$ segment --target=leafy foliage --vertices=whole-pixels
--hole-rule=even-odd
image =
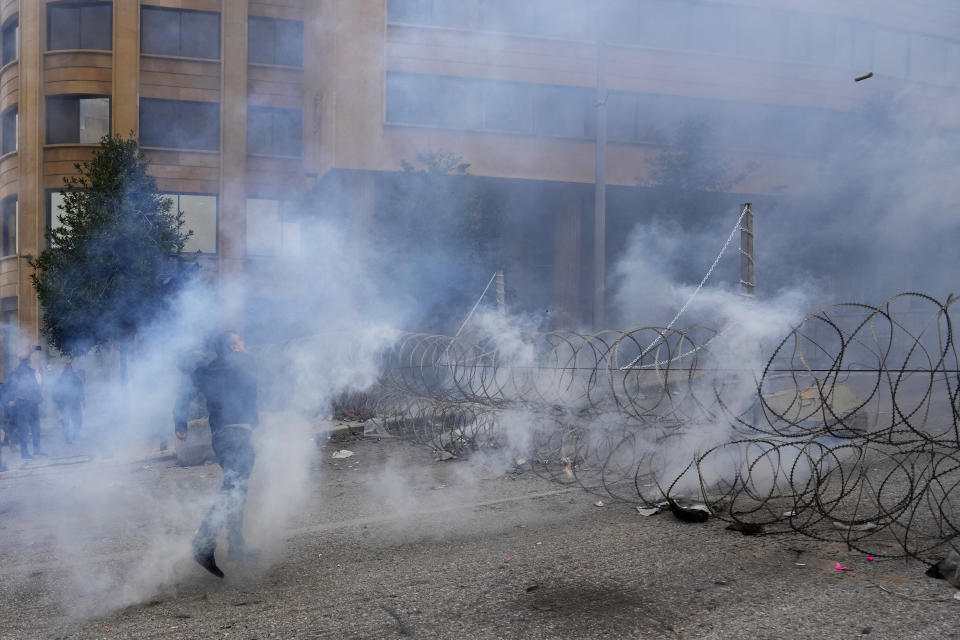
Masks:
[[[64,178],[62,211],[57,215],[61,225],[47,229],[46,236],[49,247],[30,263],[35,270],[32,280],[43,309],[42,330],[51,345],[68,354],[80,356],[94,346],[117,345],[134,338],[140,329],[153,320],[164,310],[185,273],[183,261],[179,255],[192,232],[184,232],[183,212],[173,210],[173,202],[159,193],[155,180],[147,174],[147,166],[132,135],[128,140],[118,136],[104,136],[91,161],[75,164],[80,175]]]

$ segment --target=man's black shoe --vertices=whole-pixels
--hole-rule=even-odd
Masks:
[[[216,564],[213,550],[205,552],[195,549],[193,553],[193,557],[195,561],[212,574],[219,578],[224,578],[224,574]]]

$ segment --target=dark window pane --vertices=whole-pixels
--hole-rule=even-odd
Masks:
[[[275,155],[296,156],[301,156],[302,132],[302,116],[301,111],[292,109],[274,109],[273,128],[274,151]]]
[[[583,90],[563,87],[539,87],[536,92],[535,103],[535,116],[536,132],[542,135],[579,138],[588,137],[592,128],[588,120],[593,114],[592,110],[588,112],[587,92]]]
[[[273,64],[276,47],[276,36],[275,21],[266,18],[250,17],[248,24],[248,61],[254,63]]]
[[[219,149],[219,103],[145,99],[140,100],[140,141],[143,146],[214,150]]]
[[[636,140],[637,132],[637,100],[635,96],[622,93],[611,93],[607,101],[608,137],[612,142],[632,142]]]
[[[3,200],[0,206],[2,209],[2,256],[16,255],[17,251],[17,197],[13,197]]]
[[[80,10],[79,6],[61,5],[47,5],[48,26],[47,37],[47,50],[80,49]]]
[[[180,12],[172,10],[143,6],[141,10],[141,52],[146,53],[164,55],[179,55]]]
[[[79,99],[75,96],[56,96],[47,98],[46,109],[47,131],[46,144],[79,143]]]
[[[490,130],[525,133],[532,132],[532,106],[529,86],[518,84],[486,82],[483,99],[484,109],[484,118],[483,129]]]
[[[433,123],[442,126],[470,129],[482,129],[483,123],[482,84],[476,81],[458,78],[444,77],[436,77],[433,84],[433,95],[432,114],[434,119]]]
[[[112,46],[112,4],[107,2],[95,2],[97,3],[53,4],[47,6],[47,50],[80,49],[110,50]]]
[[[247,133],[247,149],[248,153],[260,154],[269,154],[271,149],[270,144],[272,124],[272,115],[270,109],[258,107],[250,107],[248,110]]]
[[[175,116],[180,127],[180,148],[215,150],[219,149],[220,110],[219,103],[203,102],[175,102]]]
[[[47,130],[46,144],[83,143],[96,143],[104,135],[110,134],[110,97],[70,96],[52,96],[47,98],[46,108]]]
[[[199,58],[220,59],[220,15],[216,13],[182,10],[181,15],[180,56]]]
[[[276,31],[277,35],[275,63],[280,65],[297,66],[303,66],[303,23],[298,21],[276,20]]]
[[[691,49],[716,53],[736,54],[738,45],[736,31],[739,19],[738,10],[732,7],[706,4],[695,4],[689,10],[688,17],[689,41]]]
[[[84,6],[80,8],[80,48],[85,49],[112,50],[112,6],[107,3],[94,5]]]
[[[146,99],[141,99],[139,116],[140,144],[144,146],[163,147],[176,147],[174,124],[174,101]]]
[[[2,64],[4,65],[16,59],[18,54],[18,39],[19,33],[17,20],[12,20],[3,28],[2,35]]]
[[[387,74],[386,118],[388,122],[416,124],[427,124],[423,110],[418,108],[418,101],[424,98],[418,86],[418,79],[422,77],[417,75],[391,72]]]
[[[789,15],[778,11],[767,11],[744,8],[739,19],[740,26],[743,37],[739,39],[738,52],[749,57],[765,59],[781,59],[785,58]]]
[[[18,113],[17,108],[13,108],[6,111],[2,114],[2,153],[5,154],[17,150],[17,121]]]
[[[301,110],[258,107],[249,107],[248,112],[247,146],[248,153],[290,156],[300,156],[302,143],[302,115]]]
[[[432,14],[433,0],[388,0],[388,20],[397,22],[420,23],[430,23],[432,20]]]

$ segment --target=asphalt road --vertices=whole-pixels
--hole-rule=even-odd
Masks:
[[[253,485],[247,536],[262,543],[264,556],[250,567],[223,564],[228,576],[223,582],[207,574],[188,558],[189,539],[220,480],[216,466],[180,468],[171,458],[94,460],[58,459],[0,475],[0,638],[575,638],[960,638],[960,603],[949,584],[925,577],[918,562],[868,560],[843,548],[795,536],[745,537],[725,529],[721,521],[686,525],[667,513],[643,518],[629,504],[595,505],[598,497],[553,485],[532,475],[513,475],[475,461],[435,462],[427,449],[396,441],[354,441],[316,446],[304,497],[285,512],[282,495],[264,502]],[[356,454],[340,461],[330,456],[342,447]],[[838,561],[854,571],[836,571]]]

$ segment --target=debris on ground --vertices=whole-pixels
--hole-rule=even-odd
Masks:
[[[380,428],[380,426],[374,418],[370,418],[363,422],[363,438],[375,438],[380,439],[394,437],[385,430]]]
[[[636,509],[638,513],[642,516],[647,517],[655,515],[661,510],[658,506],[648,508],[639,506],[637,506]]]
[[[605,503],[601,500],[600,500],[596,502],[595,501],[594,506],[599,507],[604,507],[605,505]]]
[[[836,563],[834,569],[838,571],[854,571],[854,569],[843,565],[840,563]]]
[[[688,506],[680,506],[677,502],[672,499],[668,499],[668,504],[671,511],[677,519],[684,522],[697,523],[702,523],[707,521],[713,513],[710,510],[705,504],[699,503],[695,503]]]
[[[337,459],[343,459],[351,457],[354,455],[354,451],[343,449],[332,454],[332,458]]]
[[[448,451],[440,449],[435,449],[434,452],[435,461],[446,461],[458,458],[458,457]]]
[[[960,555],[956,551],[951,549],[948,555],[930,567],[925,574],[930,577],[938,579],[943,579],[955,587],[960,587]]]
[[[539,584],[535,583],[530,583],[526,588],[526,592],[531,592],[536,590],[539,589]]]
[[[763,524],[741,522],[734,522],[727,526],[725,529],[739,532],[745,536],[760,535],[764,533]]]

